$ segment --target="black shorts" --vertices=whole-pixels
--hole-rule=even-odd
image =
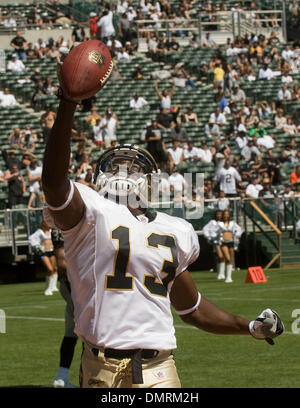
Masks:
[[[234,242],[232,241],[223,241],[222,244],[222,246],[227,246],[229,248],[234,248]]]
[[[52,250],[48,250],[46,251],[44,250],[40,247],[33,247],[32,250],[33,250],[33,254],[37,257],[40,257],[45,256],[50,257],[54,256],[54,251]]]

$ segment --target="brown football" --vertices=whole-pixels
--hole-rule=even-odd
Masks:
[[[76,99],[86,99],[91,97],[97,93],[105,85],[111,74],[113,69],[113,62],[108,47],[102,42],[98,40],[89,40],[79,44],[72,49],[63,61],[61,72],[61,78],[62,86],[68,96],[68,97]]]

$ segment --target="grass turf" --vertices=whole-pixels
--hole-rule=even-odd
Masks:
[[[230,284],[217,281],[215,273],[209,272],[192,272],[193,277],[201,293],[225,310],[253,320],[266,306],[275,309],[284,321],[286,332],[279,338],[275,340],[275,346],[270,346],[264,341],[258,341],[249,336],[215,335],[201,331],[183,323],[178,316],[174,314],[177,342],[177,348],[174,353],[177,368],[183,387],[188,388],[294,388],[299,387],[298,373],[300,364],[300,358],[298,350],[299,335],[292,333],[293,310],[300,308],[299,291],[300,283],[299,270],[267,270],[268,283],[245,284],[246,270],[233,272],[234,283]],[[64,301],[58,292],[49,298],[43,295],[44,282],[35,283],[0,285],[0,308],[6,312],[6,334],[0,334],[0,387],[51,387],[58,368],[60,343],[64,333]],[[78,340],[70,373],[70,381],[77,386],[81,351],[81,344]]]

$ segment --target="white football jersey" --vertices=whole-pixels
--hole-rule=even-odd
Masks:
[[[187,269],[190,263],[194,262],[199,254],[198,238],[191,224],[182,219],[158,212],[153,220],[149,222],[142,216],[140,221],[130,212],[126,206],[117,204],[103,197],[85,185],[75,183],[86,206],[85,215],[78,225],[70,230],[61,232],[64,238],[68,277],[70,281],[72,297],[74,302],[75,332],[80,338],[98,346],[121,349],[147,348],[161,350],[168,350],[176,347],[176,342],[170,305],[169,293],[175,277]],[[44,210],[44,218],[53,225],[52,217],[46,206]]]
[[[241,178],[239,174],[235,168],[234,167],[230,167],[228,168],[222,168],[218,173],[216,177],[216,179],[220,184],[220,189],[226,193],[227,194],[235,194],[236,192],[236,181],[240,182]]]

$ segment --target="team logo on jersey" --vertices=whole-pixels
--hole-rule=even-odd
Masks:
[[[153,372],[154,376],[158,378],[159,379],[164,379],[166,376],[164,371],[160,370],[156,371]]]

